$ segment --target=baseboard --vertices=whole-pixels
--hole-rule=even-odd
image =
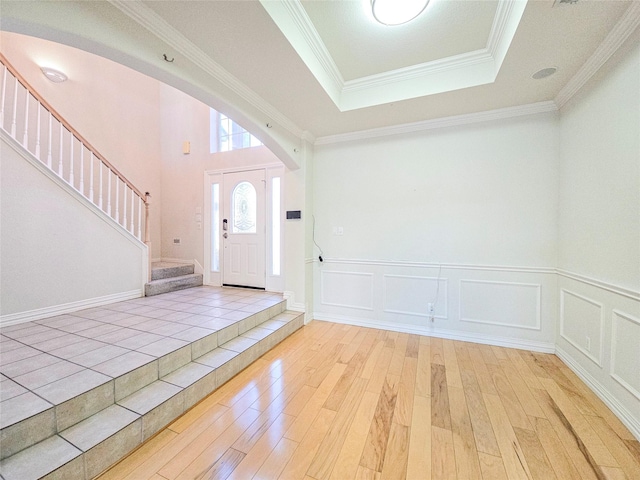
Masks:
[[[142,297],[144,294],[142,290],[133,290],[131,291],[114,294],[58,305],[0,316],[0,326],[7,326],[59,315],[99,306]]]
[[[193,259],[194,269],[194,273],[199,274],[204,274],[204,269],[202,265],[196,260],[198,259]]]
[[[295,302],[295,291],[283,291],[283,299],[287,301],[287,309],[293,311],[304,313],[305,311],[305,306],[303,303]]]
[[[577,362],[573,358],[571,355],[559,347],[556,347],[556,355],[585,383],[607,406],[630,431],[637,440],[640,441],[640,418],[635,418],[626,407],[619,403],[617,399],[609,393],[607,389],[596,379]]]
[[[524,349],[544,353],[555,353],[556,347],[554,343],[550,343],[531,340],[511,338],[450,330],[395,323],[383,322],[324,314],[314,314],[313,317],[316,320],[353,325],[369,328],[374,328],[393,331],[454,340],[512,348]]]

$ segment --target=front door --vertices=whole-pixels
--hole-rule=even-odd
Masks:
[[[266,253],[265,242],[265,170],[255,170],[223,174],[223,219],[222,223],[223,263],[223,285],[238,286],[260,288],[265,288],[265,257]]]

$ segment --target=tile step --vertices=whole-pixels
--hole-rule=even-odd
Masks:
[[[13,455],[0,462],[0,474],[4,480],[26,480],[42,478],[62,478],[70,480],[83,480],[93,478],[112,465],[230,379],[287,337],[303,326],[304,313],[285,311],[196,358],[80,422]]]
[[[228,325],[206,336],[174,350],[111,378],[104,376],[107,380],[55,405],[41,400],[28,415],[0,429],[0,441],[2,445],[0,452],[0,460],[10,456],[76,424],[173,372],[188,364],[194,359],[201,358],[224,343],[232,341],[240,335],[246,334],[255,327],[265,325],[273,331],[278,324],[290,321],[298,312],[284,312],[286,301],[282,301],[238,321],[228,321]]]
[[[147,297],[184,289],[203,285],[203,274],[188,274],[179,276],[154,280],[146,284],[145,285],[145,295]]]

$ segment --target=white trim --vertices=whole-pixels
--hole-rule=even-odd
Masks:
[[[224,86],[267,116],[272,119],[290,133],[299,138],[303,137],[304,131],[272,105],[247,86],[210,57],[154,11],[139,0],[108,0],[111,4],[127,16],[189,60],[218,81]]]
[[[345,81],[335,62],[303,6],[300,0],[260,0],[266,11],[335,105],[343,112],[381,104],[470,87],[494,82],[497,76],[527,4],[527,0],[499,0],[490,31],[484,48],[439,59]]]
[[[204,171],[205,177],[212,175],[230,173],[234,173],[250,171],[261,170],[267,170],[273,168],[284,168],[284,164],[280,162],[274,162],[272,163],[255,165],[251,166],[237,167],[230,167],[222,169],[210,169]]]
[[[559,108],[563,107],[591,78],[606,62],[635,30],[640,24],[640,2],[633,0],[628,8],[603,41],[589,58],[569,81],[565,85],[555,97],[555,102]]]
[[[556,274],[555,268],[549,267],[535,267],[513,266],[490,265],[472,264],[457,264],[418,262],[392,261],[379,260],[351,259],[325,258],[323,264],[363,265],[379,266],[400,267],[432,268],[436,269],[441,268],[446,269],[493,271],[514,272],[540,274]],[[320,263],[316,258],[311,261]]]
[[[27,322],[73,312],[89,308],[120,302],[144,296],[144,290],[133,290],[126,292],[112,294],[104,296],[57,305],[22,312],[0,316],[0,324],[4,327],[11,325]]]
[[[305,306],[303,303],[295,302],[295,291],[283,291],[283,298],[287,303],[287,310],[296,311],[296,312],[305,313]]]
[[[398,314],[428,318],[432,317],[444,320],[448,319],[448,278],[405,275],[391,274],[383,274],[383,299],[382,312],[396,314]],[[445,289],[444,290],[444,315],[430,315],[428,312],[424,314],[423,313],[407,311],[396,310],[385,308],[387,297],[387,284],[385,280],[387,278],[403,278],[412,279],[431,280],[436,282],[436,287],[440,282],[444,282]],[[436,297],[436,303],[438,300]]]
[[[604,305],[601,303],[587,297],[563,288],[560,288],[560,316],[559,320],[560,324],[560,336],[566,341],[588,358],[602,369],[602,363],[604,344]],[[597,307],[600,309],[600,341],[599,358],[597,358],[592,354],[581,346],[565,335],[564,331],[565,315],[564,307],[565,299],[565,294],[573,296]]]
[[[204,269],[202,265],[196,260],[198,259],[193,259],[194,269],[194,273],[198,274],[202,274],[204,273]]]
[[[623,405],[597,380],[575,360],[570,354],[566,352],[560,347],[556,346],[555,354],[592,390],[621,421],[630,431],[635,437],[640,439],[640,418],[636,417]]]
[[[331,322],[393,331],[454,340],[528,350],[546,353],[554,353],[556,347],[554,343],[542,342],[530,340],[479,334],[471,332],[464,332],[435,328],[424,327],[380,321],[371,319],[355,319],[343,316],[327,314],[314,314],[314,320]]]
[[[640,401],[640,392],[621,377],[615,373],[616,356],[615,355],[616,350],[615,347],[617,343],[617,321],[616,317],[624,319],[636,324],[640,325],[640,319],[619,310],[614,309],[612,313],[612,325],[611,348],[610,376]],[[640,355],[640,351],[635,353]]]
[[[469,279],[460,279],[459,284],[458,310],[460,317],[460,321],[472,323],[486,324],[516,328],[541,331],[541,284],[533,284],[517,282],[493,281]],[[498,322],[468,318],[463,318],[462,315],[463,292],[462,285],[464,283],[476,283],[483,284],[506,285],[512,285],[526,287],[535,287],[537,291],[536,296],[536,326],[528,326],[508,323]]]
[[[369,311],[374,311],[374,307],[373,303],[375,298],[374,291],[374,274],[367,272],[352,272],[335,270],[331,271],[324,270],[321,272],[320,289],[320,303],[324,305],[348,308]],[[369,307],[358,305],[354,305],[342,304],[326,302],[324,298],[324,290],[323,286],[324,284],[323,279],[325,274],[354,275],[354,276],[371,277],[371,307]]]
[[[594,286],[619,295],[624,296],[633,300],[640,301],[640,291],[633,290],[603,281],[561,269],[556,269],[557,274],[563,277],[578,281],[582,283]]]
[[[552,100],[530,104],[503,108],[473,113],[438,118],[410,123],[381,127],[354,132],[325,136],[316,138],[314,146],[326,145],[338,143],[372,139],[387,136],[397,135],[458,126],[493,121],[543,113],[557,112],[558,108]]]
[[[203,260],[205,265],[201,266],[203,272],[203,284],[214,286],[223,286],[224,258],[222,248],[220,254],[220,272],[211,272],[211,183],[218,183],[220,196],[221,218],[223,214],[224,175],[255,171],[262,171],[264,175],[265,239],[264,246],[265,269],[264,273],[265,291],[281,291],[285,283],[285,247],[286,243],[285,218],[285,204],[284,200],[286,188],[286,166],[280,162],[271,163],[240,167],[231,167],[220,169],[213,169],[205,170],[203,174],[203,199],[204,203],[203,214]],[[275,176],[280,177],[281,181],[280,193],[281,197],[280,207],[281,211],[280,221],[281,225],[281,274],[277,276],[269,274],[270,269],[269,265],[272,257],[271,243],[272,239],[271,224],[271,214],[270,205],[272,196],[270,179]],[[219,182],[213,182],[213,177],[220,176]]]

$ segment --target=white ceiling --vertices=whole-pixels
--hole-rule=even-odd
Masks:
[[[550,101],[568,96],[577,78],[584,74],[586,62],[598,55],[606,60],[618,44],[613,41],[630,35],[620,25],[633,31],[640,22],[639,0],[580,0],[574,5],[554,5],[554,0],[435,0],[414,23],[387,28],[372,21],[367,0],[217,0],[213,1],[151,0],[113,0],[106,2],[64,2],[56,5],[60,18],[52,19],[52,5],[41,1],[37,9],[24,7],[26,2],[3,1],[3,23],[18,31],[16,26],[32,21],[40,27],[22,29],[23,33],[34,31],[48,37],[46,28],[63,30],[71,45],[75,35],[91,39],[86,45],[111,42],[110,49],[93,48],[97,53],[118,50],[156,63],[158,70],[196,77],[200,88],[225,86],[220,92],[232,101],[237,97],[238,111],[251,109],[295,135],[307,132],[320,141],[366,130],[387,128],[453,116],[533,104],[554,109]],[[533,80],[530,75],[550,65],[558,68],[557,74],[542,80]],[[162,52],[177,58],[174,64],[163,64]]]

